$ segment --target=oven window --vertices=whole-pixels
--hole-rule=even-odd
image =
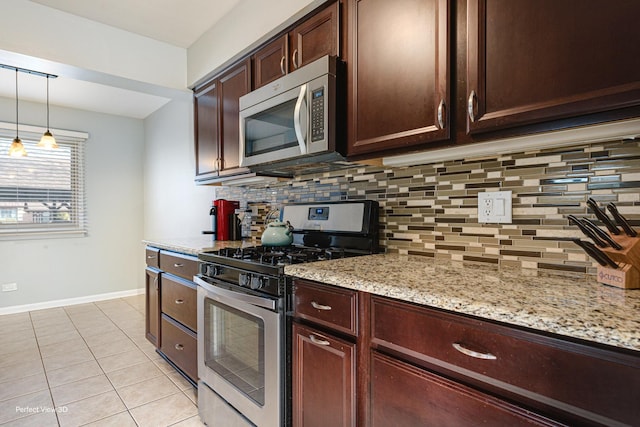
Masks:
[[[298,145],[294,127],[294,110],[297,99],[294,99],[252,116],[245,119],[245,157],[263,154]]]
[[[205,365],[219,374],[240,391],[260,405],[264,406],[265,369],[264,360],[264,320],[205,297],[205,356]]]

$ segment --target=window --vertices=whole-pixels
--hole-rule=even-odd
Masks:
[[[2,128],[0,123],[0,238],[48,234],[85,234],[87,229],[85,206],[84,183],[84,140],[82,132],[64,132],[60,135],[54,132],[59,148],[54,150],[48,150],[36,146],[41,134],[34,132],[24,132],[20,125],[20,136],[28,155],[20,158],[8,157],[7,151],[16,133]]]

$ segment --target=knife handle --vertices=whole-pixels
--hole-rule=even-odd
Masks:
[[[611,267],[617,269],[619,268],[618,264],[614,262],[611,258],[599,249],[596,247],[590,242],[586,241],[582,241],[582,244],[584,244],[583,248],[588,248],[594,253],[598,255],[602,261],[603,261]],[[600,264],[603,265],[605,264]]]
[[[617,250],[622,250],[623,248],[619,243],[612,239],[610,235],[601,229],[594,223],[590,220],[586,218],[581,218],[581,222],[595,233],[611,247]]]
[[[610,202],[607,206],[607,208],[614,218],[617,224],[621,226],[625,232],[629,237],[637,237],[637,232],[632,228],[628,222],[625,217],[620,214],[615,204]]]
[[[571,223],[575,224],[585,235],[593,240],[597,246],[602,247],[606,247],[607,243],[601,239],[589,228],[584,225],[578,218],[573,215],[567,215],[570,224]]]
[[[574,239],[573,242],[577,244],[579,246],[590,256],[597,262],[602,266],[604,266],[608,265],[608,264],[604,258],[600,257],[600,254],[596,252],[589,246],[585,244],[586,242],[579,239]]]
[[[600,221],[605,225],[609,232],[616,235],[620,235],[620,231],[618,228],[611,220],[605,212],[601,210],[597,203],[592,197],[587,200],[587,205],[593,212]]]

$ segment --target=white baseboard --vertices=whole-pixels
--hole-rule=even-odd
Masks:
[[[74,298],[64,299],[37,303],[0,308],[0,315],[8,314],[12,314],[30,311],[73,305],[81,304],[105,300],[114,299],[138,295],[145,292],[145,288],[139,288],[139,289],[92,295]]]

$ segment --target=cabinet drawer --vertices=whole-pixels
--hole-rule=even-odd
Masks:
[[[371,427],[398,426],[549,426],[556,424],[544,418],[483,393],[453,382],[429,372],[374,352],[371,359]]]
[[[633,423],[640,418],[640,406],[637,401],[640,391],[640,359],[625,352],[618,352],[562,340],[491,323],[378,297],[372,297],[372,343],[375,348],[384,349],[411,361],[461,378],[465,377],[475,384],[479,384],[510,396],[517,396],[552,411],[607,423]]]
[[[177,366],[195,382],[197,382],[197,338],[195,334],[164,315],[163,314],[161,322],[161,346],[160,350]]]
[[[193,280],[193,277],[198,273],[198,262],[196,257],[169,252],[164,251],[160,251],[160,262],[159,269],[189,280]]]
[[[333,329],[353,335],[357,335],[357,293],[354,291],[331,286],[318,284],[299,280],[294,280],[294,313],[295,317],[302,318]]]
[[[148,267],[159,268],[159,249],[150,247],[147,247],[145,253],[146,251],[146,264]]]
[[[161,307],[161,311],[194,331],[197,331],[197,289],[194,284],[165,274],[162,278]]]

